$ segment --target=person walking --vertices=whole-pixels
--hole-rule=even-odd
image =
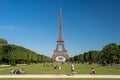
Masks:
[[[72,62],[71,69],[72,75],[74,75],[74,64]]]

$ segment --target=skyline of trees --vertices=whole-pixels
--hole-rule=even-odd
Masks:
[[[50,58],[44,55],[39,54],[35,52],[21,46],[19,46],[12,44],[8,44],[7,40],[3,39],[0,38],[0,64],[4,63],[5,64],[16,65],[16,62],[18,64],[23,63],[21,64],[25,63],[28,64],[33,63],[35,63],[42,62],[40,63],[45,62],[50,62],[51,61]]]
[[[52,62],[51,58],[47,56],[39,54],[35,52],[21,46],[19,46],[12,44],[10,44],[7,42],[8,41],[2,38],[0,38],[0,64],[5,63],[12,65],[14,65],[22,63],[29,64],[33,63],[37,63],[40,62],[38,63],[48,62]],[[102,50],[98,51],[99,50],[91,50],[87,52],[85,52],[82,54],[76,55],[72,57],[69,58],[69,61],[72,62],[79,63],[94,64],[100,64],[104,65],[111,64],[120,64],[120,45],[119,45],[115,43],[111,43],[106,45],[105,45]]]
[[[105,65],[109,64],[113,65],[111,64],[120,64],[120,45],[118,45],[115,43],[111,43],[109,44],[104,46],[102,50],[100,51],[95,50],[91,50],[87,52],[85,52],[82,54],[80,54],[70,58],[70,61],[79,63],[94,64],[94,63],[99,64]]]

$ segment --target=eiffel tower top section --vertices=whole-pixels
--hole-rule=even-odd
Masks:
[[[64,42],[62,36],[62,11],[60,7],[60,11],[58,15],[59,15],[59,34],[57,42]]]

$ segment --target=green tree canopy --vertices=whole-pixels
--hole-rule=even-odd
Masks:
[[[119,51],[120,51],[119,47],[120,46],[115,43],[112,43],[107,45],[103,48],[102,52],[103,50],[104,53],[105,61],[110,64],[111,63],[115,62],[119,62],[120,56],[119,57],[120,53]]]
[[[8,44],[7,40],[6,40],[2,38],[0,38],[0,44]]]
[[[104,46],[102,50],[99,51],[95,50],[91,50],[87,52],[82,53],[84,54],[77,55],[73,57],[73,61],[76,62],[89,63],[90,64],[95,63],[104,65],[109,64],[114,64],[112,63],[116,64],[115,63],[119,64],[120,62],[120,45],[118,45],[115,43],[111,43],[109,44]]]
[[[0,38],[0,44],[8,44],[7,40],[6,40],[2,38]]]

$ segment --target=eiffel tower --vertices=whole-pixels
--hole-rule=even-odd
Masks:
[[[64,44],[64,41],[62,37],[62,10],[60,8],[60,11],[58,15],[59,15],[59,33],[58,40],[55,42],[57,42],[56,49],[54,51],[54,55],[53,53],[52,59],[56,60],[54,59],[59,56],[63,56],[65,59],[66,60],[69,58],[67,53],[67,49],[66,51]],[[62,50],[59,50],[60,46],[62,47]]]

